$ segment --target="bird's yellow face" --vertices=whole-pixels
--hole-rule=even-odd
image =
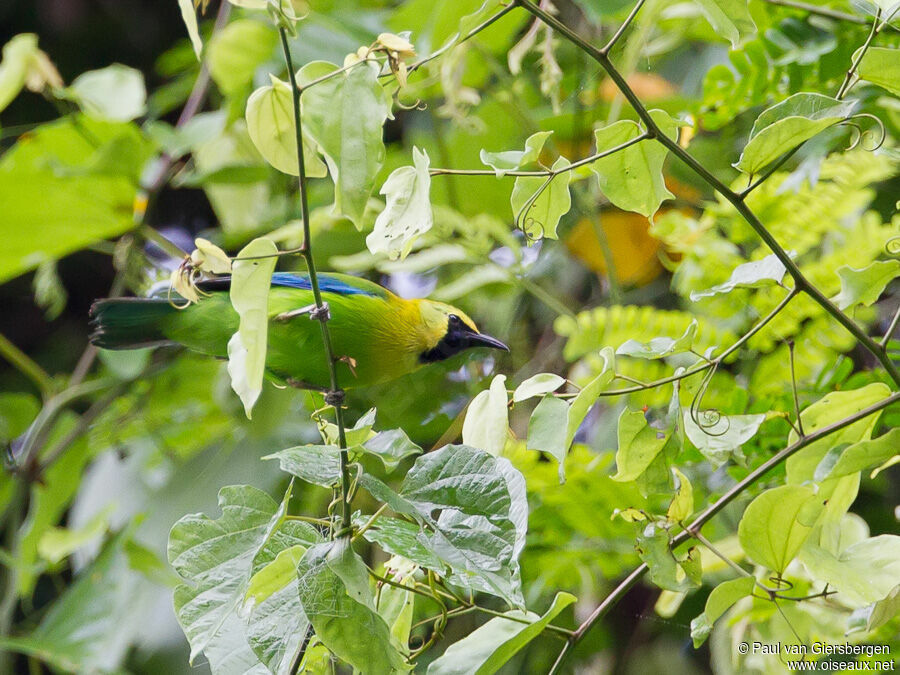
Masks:
[[[467,349],[480,346],[509,351],[508,347],[497,339],[479,332],[475,324],[465,313],[450,305],[434,301],[423,300],[419,306],[425,331],[425,348],[419,357],[421,363],[430,363],[446,359]]]

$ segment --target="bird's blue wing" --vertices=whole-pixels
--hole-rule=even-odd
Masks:
[[[318,275],[319,286],[322,293],[332,293],[340,295],[362,295],[385,298],[387,294],[386,290],[373,282],[353,276],[340,274],[323,273]],[[272,276],[271,285],[275,286],[295,288],[310,291],[312,287],[308,274],[288,272],[275,272]],[[199,282],[197,286],[201,291],[224,291],[230,288],[231,276],[224,276]]]

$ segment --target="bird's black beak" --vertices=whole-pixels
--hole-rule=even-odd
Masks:
[[[470,347],[483,346],[508,352],[510,351],[507,345],[495,338],[485,334],[473,332],[465,335]]]

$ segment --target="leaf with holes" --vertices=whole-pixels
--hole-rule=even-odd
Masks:
[[[417,238],[432,228],[433,216],[430,198],[431,178],[429,172],[430,161],[427,153],[414,147],[413,152],[414,166],[405,166],[394,170],[386,180],[380,191],[386,198],[386,205],[375,221],[374,229],[366,238],[366,245],[372,253],[385,253],[392,259],[405,258]]]

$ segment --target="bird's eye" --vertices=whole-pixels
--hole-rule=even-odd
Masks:
[[[448,324],[451,326],[457,327],[461,325],[461,321],[459,317],[455,314],[451,314],[448,318]]]

